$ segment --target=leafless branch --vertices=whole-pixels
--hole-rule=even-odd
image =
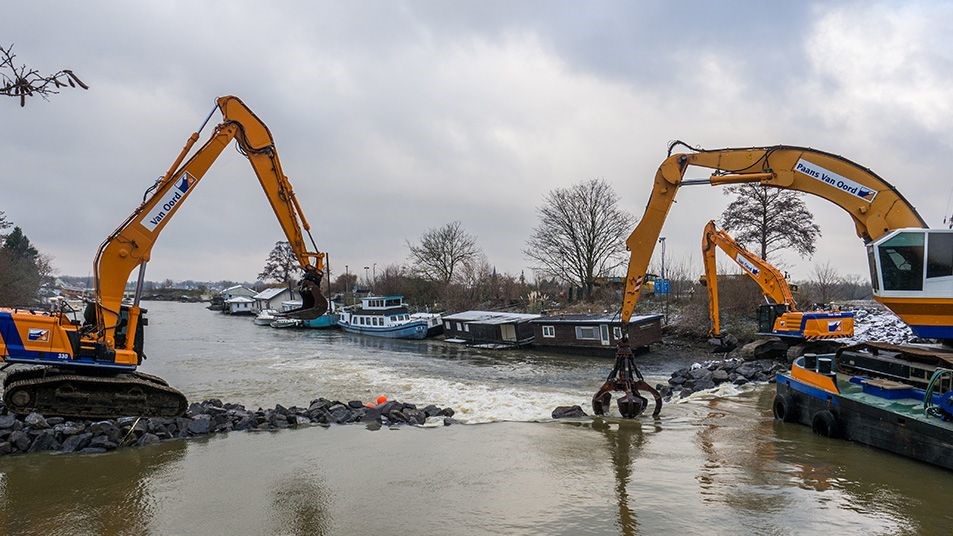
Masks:
[[[27,97],[41,96],[45,101],[49,95],[58,94],[60,88],[70,87],[74,88],[79,87],[85,90],[89,87],[69,69],[64,69],[50,75],[42,75],[37,69],[29,68],[24,64],[18,66],[14,61],[16,57],[12,44],[8,47],[0,46],[0,95],[19,98],[21,107],[25,106]]]

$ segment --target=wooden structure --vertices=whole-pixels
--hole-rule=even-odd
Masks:
[[[537,318],[541,315],[490,311],[467,311],[443,316],[444,333],[448,342],[457,342],[479,347],[494,348],[516,347],[531,344],[533,340],[533,328],[530,322]]]
[[[534,334],[535,346],[542,349],[567,352],[615,356],[617,342],[623,337],[622,323],[618,315],[568,314],[539,317],[531,322]],[[652,344],[660,343],[662,339],[661,328],[662,315],[643,315],[632,317],[628,327],[629,345],[634,349],[642,348],[646,349]]]

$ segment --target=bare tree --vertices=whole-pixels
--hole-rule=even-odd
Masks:
[[[523,253],[534,262],[533,269],[539,274],[583,287],[587,300],[591,295],[594,276],[608,274],[625,261],[625,246],[624,239],[634,226],[635,218],[618,207],[618,197],[611,186],[604,179],[593,179],[578,183],[570,187],[551,190],[546,196],[543,205],[537,209],[540,221],[527,243]]]
[[[264,281],[272,280],[286,285],[289,290],[293,288],[293,285],[301,270],[299,263],[289,242],[285,241],[278,241],[270,253],[263,268],[262,272],[258,274],[258,279]]]
[[[418,244],[407,243],[410,253],[410,258],[415,270],[425,278],[446,284],[452,281],[459,272],[460,267],[473,261],[480,253],[473,236],[466,232],[459,221],[455,221],[438,228],[429,229],[422,235]]]
[[[782,249],[792,249],[799,253],[809,256],[814,253],[816,240],[820,237],[820,229],[813,221],[813,215],[806,207],[799,192],[766,187],[756,184],[744,184],[728,187],[725,193],[736,197],[722,215],[721,226],[732,233],[736,241],[759,252],[762,259],[767,259],[770,254]]]
[[[21,65],[17,66],[14,61],[16,56],[13,52],[13,44],[8,47],[0,46],[0,95],[19,98],[21,107],[25,106],[27,97],[41,96],[45,99],[50,95],[59,93],[59,89],[66,87],[88,89],[87,85],[83,82],[69,69],[64,69],[52,74],[43,75],[36,69]]]
[[[820,304],[828,304],[834,297],[834,293],[838,286],[842,280],[836,268],[828,261],[821,264],[819,263],[814,265],[813,278],[810,283],[813,291],[813,298]]]

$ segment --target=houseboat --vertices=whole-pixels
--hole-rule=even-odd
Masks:
[[[533,340],[532,320],[537,319],[541,315],[493,311],[485,311],[473,310],[443,316],[444,330],[447,342],[463,343],[469,346],[491,349],[499,349],[517,347],[529,345]]]
[[[427,337],[429,323],[425,320],[417,320],[411,319],[410,314],[405,305],[401,296],[362,297],[360,306],[356,308],[346,308],[340,312],[338,324],[342,329],[351,333],[356,333],[380,337],[410,339],[423,339]]]
[[[258,310],[263,311],[268,309],[273,310],[281,310],[284,302],[291,302],[300,301],[300,297],[297,292],[286,287],[275,287],[271,288],[267,288],[251,297],[255,300]]]
[[[543,350],[577,354],[615,356],[617,343],[621,340],[624,334],[628,335],[629,344],[632,349],[647,349],[650,345],[659,343],[662,339],[661,325],[662,315],[636,315],[631,318],[625,331],[619,315],[591,314],[568,314],[538,317],[531,322],[534,338],[534,346]]]
[[[923,352],[881,343],[867,343],[841,349],[835,354],[806,354],[794,360],[789,371],[776,375],[776,395],[773,405],[774,416],[778,420],[810,426],[815,433],[823,436],[851,440],[953,470],[953,352],[944,357],[932,352]]]

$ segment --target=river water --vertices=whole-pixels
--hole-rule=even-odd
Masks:
[[[584,407],[610,366],[605,358],[566,358],[525,351],[481,352],[433,341],[389,341],[336,332],[275,330],[205,310],[202,305],[150,302],[145,371],[163,376],[193,400],[215,397],[249,406],[306,405],[312,398],[370,399],[382,394],[401,400],[452,406],[464,425],[370,431],[359,425],[223,435],[200,440],[174,441],[99,455],[42,454],[0,458],[0,534],[451,534],[953,534],[953,473],[851,443],[817,437],[804,427],[773,422],[770,412],[774,386],[731,389],[666,405],[659,420],[586,419],[572,422],[549,422],[548,415],[556,405],[578,404]],[[652,384],[693,359],[668,352],[639,357]]]

